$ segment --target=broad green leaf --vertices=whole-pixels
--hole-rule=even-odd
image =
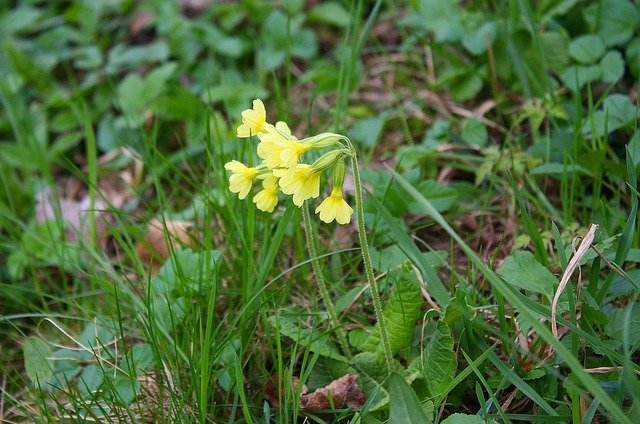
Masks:
[[[413,388],[407,384],[403,378],[396,373],[392,373],[389,382],[389,405],[390,409],[389,422],[394,423],[419,424],[425,424],[431,422],[425,414],[418,398]]]
[[[636,78],[640,78],[640,37],[636,37],[628,44],[625,50],[625,54],[626,62],[632,75]]]
[[[495,22],[487,21],[476,30],[466,34],[462,41],[463,46],[471,53],[476,56],[479,56],[485,54],[487,47],[495,41],[497,34],[497,28]]]
[[[438,182],[438,181],[429,179],[421,182],[417,185],[417,189],[428,199],[434,204],[438,211],[443,212],[448,210],[455,205],[459,198],[459,194],[457,190],[447,185]],[[408,201],[408,208],[409,212],[418,215],[423,213],[422,209],[418,203],[410,201]]]
[[[624,43],[630,39],[638,25],[638,11],[632,2],[628,0],[605,0],[597,7],[600,11],[598,34],[602,37],[607,46],[612,46]]]
[[[324,1],[319,3],[310,10],[308,14],[308,20],[333,25],[340,27],[346,28],[349,24],[351,18],[348,10],[340,3],[336,1]]]
[[[349,138],[355,142],[361,143],[364,147],[371,148],[375,146],[381,134],[386,121],[386,114],[383,113],[375,117],[362,119],[355,122],[355,123],[348,132]]]
[[[557,285],[557,281],[556,277],[538,262],[530,252],[526,251],[515,251],[503,261],[502,265],[498,268],[497,273],[511,285],[526,290],[543,294],[550,298],[553,296],[554,290]]]
[[[196,290],[194,291],[206,290],[209,286],[211,275],[206,275],[213,273],[217,262],[221,256],[220,252],[216,250],[209,252],[204,251],[196,252],[190,249],[174,250],[172,257],[168,258],[155,276],[151,278],[151,283],[154,289],[161,293],[168,293],[174,291],[183,292],[187,290]],[[210,261],[207,266],[207,259]]]
[[[483,146],[487,143],[488,139],[488,132],[486,126],[480,122],[477,118],[472,118],[468,119],[464,122],[460,136],[462,140],[469,144],[473,144]]]
[[[592,122],[586,124],[584,129],[585,135],[590,135],[593,130],[597,136],[604,136],[605,132],[610,133],[635,122],[637,115],[637,110],[635,104],[633,104],[627,95],[619,94],[612,94],[607,97],[603,103],[602,109],[595,112],[592,117]]]
[[[459,0],[446,1],[434,0],[421,0],[419,10],[422,19],[420,20],[421,26],[435,34],[435,41],[442,43],[445,42],[455,42],[461,40],[465,33],[462,22],[462,17],[458,6]]]
[[[91,395],[97,392],[101,385],[104,380],[104,374],[102,370],[98,365],[94,364],[90,364],[84,368],[78,379],[77,386],[81,393],[85,395]]]
[[[457,358],[454,349],[454,342],[448,325],[443,321],[438,321],[437,330],[423,352],[422,361],[422,372],[425,378],[429,392],[434,399],[436,406],[440,404],[442,394],[444,390],[454,377],[457,369]]]
[[[628,332],[628,339],[634,348],[637,348],[640,341],[640,303],[636,303],[630,304],[623,308],[612,309],[607,315],[609,320],[604,328],[606,333],[611,339],[620,341],[622,342],[624,338],[624,332]]]
[[[347,360],[331,342],[329,338],[331,333],[324,333],[314,330],[300,328],[286,318],[281,316],[272,316],[268,318],[269,323],[282,334],[292,339],[299,344],[307,348],[311,351],[320,355],[340,361],[347,362]]]
[[[29,337],[24,340],[22,347],[26,374],[33,384],[42,386],[53,374],[52,350],[48,344],[42,339],[35,337]]]
[[[585,35],[575,38],[569,45],[568,51],[570,56],[579,62],[585,64],[593,64],[604,54],[606,47],[602,38],[596,35]]]
[[[571,66],[564,70],[560,75],[562,81],[571,91],[578,92],[586,84],[602,79],[602,68],[598,65],[590,65],[588,66]]]
[[[358,384],[366,395],[368,404],[370,405],[369,410],[373,411],[384,407],[389,402],[388,391],[382,386],[388,375],[386,363],[382,354],[376,354],[368,352],[364,352],[354,356],[351,360],[351,364],[358,374]]]
[[[445,420],[441,421],[441,424],[486,424],[487,422],[486,420],[476,415],[471,415],[459,413],[455,413],[447,417]]]
[[[607,53],[602,59],[600,63],[600,66],[602,70],[602,81],[609,83],[613,83],[619,80],[623,76],[624,72],[624,60],[621,53],[615,50]]]
[[[543,31],[539,33],[539,38],[545,59],[550,69],[559,72],[563,71],[569,63],[570,60],[567,54],[569,43],[569,38],[566,32],[556,31]]]
[[[416,322],[420,315],[420,307],[423,302],[419,286],[416,280],[400,279],[394,286],[391,294],[384,308],[383,315],[391,349],[395,353],[402,349],[410,346],[411,341]],[[377,323],[367,342],[362,348],[372,353],[381,349],[380,329]],[[406,276],[411,275],[407,273]]]

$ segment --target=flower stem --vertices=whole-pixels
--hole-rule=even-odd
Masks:
[[[393,363],[393,356],[386,330],[381,301],[379,294],[378,285],[374,277],[365,226],[362,193],[362,186],[356,153],[350,142],[349,142],[351,149],[351,161],[352,165],[355,190],[355,197],[357,221],[359,239],[364,265],[366,277],[371,289],[375,313],[380,332],[384,354],[389,373],[393,372],[394,368]]]
[[[328,289],[318,259],[316,244],[315,238],[311,222],[311,218],[307,201],[303,201],[302,212],[305,232],[308,249],[311,260],[312,266],[320,291],[324,303],[329,315],[331,323],[335,330],[340,344],[344,353],[349,358],[353,357],[344,332],[340,324]]]

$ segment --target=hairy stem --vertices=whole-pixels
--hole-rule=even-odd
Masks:
[[[357,223],[360,244],[364,265],[366,278],[371,289],[376,318],[379,326],[384,355],[389,372],[393,372],[393,356],[388,337],[384,320],[382,306],[377,283],[374,277],[365,226],[362,193],[362,186],[356,153],[354,148],[349,142],[351,150],[351,159],[355,189],[355,196]]]
[[[344,332],[340,324],[325,280],[319,263],[314,232],[311,223],[311,218],[307,201],[302,204],[302,212],[305,232],[308,249],[311,260],[312,268],[315,275],[322,298],[329,315],[331,323],[335,330],[340,344],[344,353],[348,358],[352,357],[348,342]]]

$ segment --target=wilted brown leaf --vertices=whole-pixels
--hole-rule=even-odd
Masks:
[[[313,393],[302,395],[299,403],[301,409],[339,409],[346,408],[361,409],[365,402],[365,397],[362,391],[356,383],[357,377],[356,373],[352,373],[335,380],[325,387],[316,389]]]

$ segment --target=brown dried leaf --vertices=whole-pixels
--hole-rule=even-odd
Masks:
[[[275,375],[266,383],[264,393],[264,398],[268,401],[270,405],[280,407],[280,403],[278,386],[279,378],[281,378],[277,375]],[[292,383],[294,390],[298,390],[299,381],[299,377],[292,377]],[[305,395],[308,391],[307,386],[303,384],[302,390],[302,394]]]
[[[106,239],[108,225],[103,212],[107,207],[101,199],[96,199],[91,212],[91,202],[88,194],[78,200],[62,197],[58,198],[58,206],[50,188],[45,188],[36,194],[36,210],[35,219],[37,223],[42,223],[47,221],[56,219],[56,211],[59,204],[59,209],[60,217],[64,224],[66,239],[70,241],[81,239],[89,240],[89,222],[93,213],[96,217],[96,230],[98,238],[98,242],[103,245]]]
[[[192,245],[192,239],[189,234],[189,230],[193,227],[193,223],[188,221],[164,221],[164,226],[162,221],[158,219],[154,219],[148,224],[146,236],[136,244],[136,251],[141,261],[145,264],[150,264],[149,273],[154,274],[157,272],[164,261],[170,257],[170,250]],[[170,247],[165,237],[165,225],[168,239],[171,244]]]
[[[325,387],[317,389],[312,393],[302,395],[299,404],[301,409],[340,409],[344,408],[361,409],[365,402],[365,397],[362,391],[356,383],[357,374],[352,373],[335,380]]]

